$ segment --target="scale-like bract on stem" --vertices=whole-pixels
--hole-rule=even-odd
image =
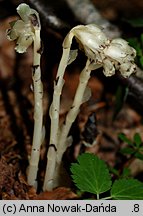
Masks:
[[[40,21],[38,13],[33,9],[31,9],[28,5],[23,3],[24,4],[20,4],[17,8],[17,12],[19,15],[21,19],[19,19],[10,23],[11,29],[7,30],[7,35],[8,39],[14,41],[16,40],[16,45],[15,49],[18,53],[22,53],[26,52],[27,48],[33,43],[33,72],[32,79],[33,77],[34,95],[34,127],[33,138],[32,151],[31,153],[28,171],[28,183],[36,187],[36,183],[38,167],[39,160],[40,154],[40,148],[42,140],[42,136],[43,114],[43,108],[42,103],[43,93],[43,89],[41,79],[41,71],[40,66],[41,52],[40,54],[41,46],[40,32],[41,28]]]

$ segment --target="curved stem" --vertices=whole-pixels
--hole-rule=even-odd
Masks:
[[[59,185],[60,179],[60,170],[62,166],[62,159],[63,155],[66,150],[68,146],[68,144],[67,140],[70,129],[77,116],[79,112],[80,107],[83,102],[84,95],[88,82],[90,78],[91,73],[90,64],[91,63],[89,59],[88,59],[84,68],[81,73],[79,78],[79,82],[75,95],[73,103],[66,117],[65,123],[64,123],[62,127],[59,135],[59,139],[57,151],[57,163],[55,175],[55,181],[57,185]],[[96,69],[102,66],[97,64],[94,68],[95,69]]]
[[[28,173],[28,178],[27,176],[28,182],[29,184],[35,186],[36,188],[36,180],[37,176],[38,166],[40,155],[40,148],[42,140],[42,134],[43,114],[43,106],[42,102],[43,96],[43,88],[41,80],[40,57],[41,58],[40,50],[41,48],[40,33],[40,29],[36,30],[35,29],[34,46],[33,67],[33,75],[34,95],[34,128],[33,137],[32,150],[29,164]]]
[[[60,102],[60,98],[62,90],[64,84],[64,80],[63,78],[68,61],[70,52],[70,46],[69,48],[63,49],[63,52],[61,60],[59,66],[56,78],[54,85],[54,88],[53,101],[50,108],[51,127],[50,132],[50,140],[49,149],[47,155],[47,164],[45,177],[44,181],[43,190],[52,190],[54,186],[54,175],[56,167],[56,157],[57,151],[56,153],[57,147],[58,138],[59,126],[59,118]]]
[[[60,132],[58,145],[57,158],[57,162],[60,163],[62,158],[63,154],[68,146],[67,147],[66,142],[68,134],[73,122],[74,122],[79,112],[80,104],[81,106],[85,90],[87,86],[88,81],[90,77],[91,70],[89,68],[90,61],[88,59],[85,67],[82,71],[79,78],[79,84],[76,91],[75,95],[74,100],[70,109],[66,117],[65,123],[63,125]]]

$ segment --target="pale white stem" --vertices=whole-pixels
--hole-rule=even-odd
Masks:
[[[66,119],[62,127],[60,132],[58,146],[57,157],[57,161],[58,163],[61,162],[61,161],[63,154],[68,146],[66,146],[66,142],[68,134],[73,122],[74,122],[79,112],[80,104],[81,106],[85,90],[87,86],[88,81],[90,77],[91,71],[89,68],[90,61],[88,59],[86,65],[84,68],[81,73],[79,78],[79,82],[75,95],[73,103],[66,117]]]
[[[38,166],[40,155],[40,148],[42,140],[42,135],[43,115],[43,106],[42,102],[43,96],[43,88],[41,80],[41,76],[40,61],[41,56],[40,52],[41,48],[40,33],[40,29],[36,29],[38,30],[35,30],[34,43],[33,42],[34,47],[33,62],[33,75],[34,95],[34,128],[33,137],[32,150],[30,158],[29,166],[28,171],[28,175],[27,177],[29,185],[32,185],[36,187],[36,182],[37,176]]]
[[[68,144],[67,140],[70,129],[77,116],[79,112],[80,107],[83,102],[84,95],[88,82],[90,78],[91,72],[90,64],[90,60],[88,59],[84,68],[81,73],[79,77],[79,82],[75,95],[73,103],[66,117],[66,118],[65,122],[64,122],[60,132],[59,137],[57,152],[57,161],[55,173],[55,180],[56,185],[58,185],[60,181],[60,171],[62,164],[62,159],[63,155],[66,150],[68,146]],[[96,69],[102,66],[97,64],[98,65],[94,66],[94,69]]]
[[[52,190],[54,186],[54,175],[56,167],[56,157],[57,151],[56,153],[57,147],[58,138],[59,124],[59,118],[60,102],[60,98],[62,90],[64,84],[64,80],[63,78],[68,61],[70,52],[70,46],[69,48],[63,49],[63,52],[61,60],[59,66],[56,78],[54,85],[54,88],[53,101],[50,108],[51,127],[50,132],[50,140],[49,147],[47,155],[47,164],[44,182],[43,189],[44,190]]]
[[[51,127],[50,134],[50,144],[54,144],[57,148],[58,131],[59,127],[59,120],[60,102],[60,98],[62,91],[63,86],[64,84],[64,80],[63,78],[67,64],[69,58],[70,48],[66,49],[63,49],[63,53],[59,66],[58,71],[56,77],[56,81],[55,79],[54,86],[53,101],[50,108]]]

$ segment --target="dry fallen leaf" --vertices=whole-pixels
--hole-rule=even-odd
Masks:
[[[56,189],[52,191],[48,191],[41,193],[32,199],[39,200],[63,200],[72,199],[76,199],[77,197],[77,196],[73,191],[72,193],[71,189],[63,187],[60,187],[56,188]]]

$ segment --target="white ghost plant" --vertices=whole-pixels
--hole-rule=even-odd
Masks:
[[[43,188],[43,190],[51,190],[59,184],[59,175],[62,158],[63,155],[72,140],[68,135],[73,122],[74,122],[79,112],[80,106],[82,103],[89,99],[91,92],[87,86],[91,75],[91,71],[101,67],[103,67],[103,72],[105,76],[111,76],[115,74],[115,71],[119,71],[126,78],[136,71],[136,65],[134,64],[134,60],[136,53],[134,49],[128,45],[127,41],[120,38],[111,40],[105,35],[100,27],[94,24],[90,24],[88,25],[79,25],[71,29],[63,41],[63,52],[54,83],[53,101],[50,107],[50,113],[51,123],[49,147],[47,154],[47,164]],[[28,174],[28,183],[31,185],[36,185],[36,180],[38,167],[40,152],[40,147],[42,140],[43,109],[42,104],[43,91],[42,87],[40,66],[41,48],[40,31],[41,27],[38,13],[27,5],[23,3],[18,6],[17,11],[21,19],[11,23],[11,29],[7,31],[7,36],[9,40],[16,41],[16,51],[23,54],[33,42],[34,47],[33,62],[33,73],[34,95],[35,104],[34,109],[34,128],[32,150]],[[66,116],[65,120],[60,129],[59,122],[60,101],[64,82],[64,75],[67,65],[71,63],[76,59],[78,52],[77,50],[71,50],[72,41],[74,36],[79,45],[79,49],[83,50],[87,58],[86,64],[79,77],[79,82],[72,105]]]
[[[136,53],[134,49],[128,45],[126,41],[122,39],[117,39],[109,40],[103,32],[101,28],[93,24],[88,25],[80,25],[73,28],[67,35],[64,40],[63,45],[63,52],[61,60],[59,66],[55,82],[54,87],[53,101],[50,109],[51,125],[51,132],[49,150],[47,154],[47,162],[48,160],[46,171],[43,189],[46,190],[51,190],[58,185],[59,181],[59,171],[63,154],[66,150],[69,145],[69,140],[68,134],[72,124],[77,116],[79,112],[80,105],[85,101],[84,96],[87,91],[87,87],[88,81],[90,77],[91,71],[101,67],[103,67],[103,72],[106,76],[110,76],[114,75],[116,70],[120,71],[123,76],[127,77],[134,73],[136,69],[136,65],[134,64],[134,60]],[[68,64],[75,60],[77,56],[77,50],[73,51],[71,57],[71,47],[73,38],[74,36],[79,44],[79,48],[82,49],[87,57],[87,61],[85,67],[82,71],[79,78],[79,82],[71,108],[67,114],[65,121],[60,130],[59,125],[59,121],[60,99],[61,94],[64,83],[64,76],[65,70]],[[90,94],[89,92],[87,99],[89,98]]]
[[[42,136],[43,114],[43,107],[42,103],[43,93],[43,89],[41,79],[41,71],[40,67],[41,51],[41,42],[40,35],[41,27],[40,22],[39,15],[36,10],[30,8],[28,4],[22,3],[17,8],[17,12],[19,15],[21,19],[19,19],[10,23],[11,28],[7,32],[7,38],[12,41],[16,41],[16,45],[15,50],[19,53],[24,53],[31,44],[33,44],[33,70],[32,74],[34,90],[34,128],[33,137],[32,148],[29,165],[28,172],[28,183],[36,187],[36,183],[38,167],[39,160],[40,154],[40,148],[42,140]]]
[[[59,118],[60,102],[60,98],[62,90],[64,84],[64,80],[63,78],[67,65],[76,59],[77,54],[77,50],[72,51],[72,56],[71,53],[71,46],[73,38],[74,37],[78,40],[83,47],[83,49],[87,51],[87,53],[92,53],[94,49],[103,49],[103,47],[99,46],[106,42],[106,38],[104,34],[103,35],[101,29],[96,26],[91,25],[87,26],[79,25],[72,29],[68,34],[64,40],[63,45],[63,52],[61,60],[58,69],[56,79],[54,83],[54,88],[53,101],[50,108],[51,125],[50,136],[50,141],[49,148],[47,156],[47,162],[48,160],[46,171],[43,190],[51,190],[54,186],[55,185],[54,180],[55,171],[57,164],[57,154],[59,159],[60,158],[62,157],[58,155],[63,155],[63,153],[67,147],[64,147],[67,136],[67,132],[68,132],[71,125],[73,121],[69,123],[65,134],[62,129],[60,133],[59,126]],[[64,141],[63,146],[59,145],[60,134],[62,134],[62,132],[64,136],[63,141]],[[86,73],[82,75],[81,76],[87,76],[87,80],[89,79],[90,75],[90,73]],[[96,40],[93,44],[94,37],[97,33],[97,42]],[[82,94],[81,92],[81,98],[84,93],[84,88],[81,88],[80,91],[83,90]],[[88,61],[86,65],[88,65],[89,65],[90,61]],[[73,111],[77,113],[77,108]],[[85,82],[85,87],[87,84],[85,80]],[[88,39],[86,42],[86,38]],[[86,71],[86,69],[85,70],[82,71]],[[87,66],[85,67],[88,68]],[[85,78],[81,79],[82,80]]]

